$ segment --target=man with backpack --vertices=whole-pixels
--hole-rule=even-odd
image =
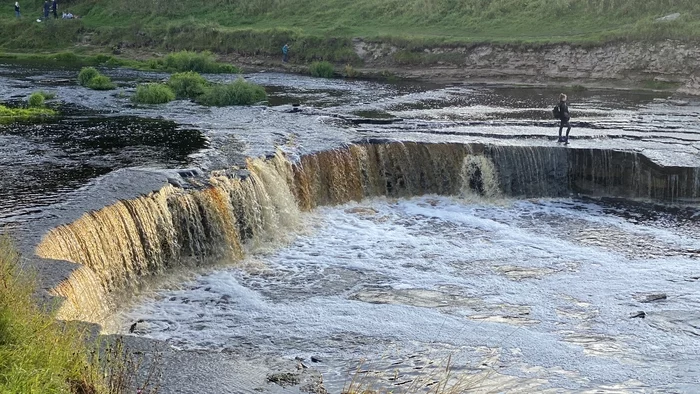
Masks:
[[[568,140],[571,127],[569,122],[570,118],[570,114],[568,108],[567,101],[567,97],[565,93],[561,93],[559,98],[560,98],[559,104],[553,108],[553,113],[554,117],[560,120],[559,135],[558,142],[564,142],[565,145],[568,145]],[[567,127],[566,133],[564,138],[562,138],[562,132],[564,127]]]

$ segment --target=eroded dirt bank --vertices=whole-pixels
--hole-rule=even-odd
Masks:
[[[458,44],[433,47],[423,47],[407,48],[383,42],[375,42],[355,39],[351,42],[361,65],[354,67],[358,72],[367,75],[446,80],[461,80],[537,84],[583,84],[590,86],[666,89],[696,95],[700,94],[700,77],[697,70],[700,63],[700,52],[697,44],[670,40],[659,42],[615,42],[597,46],[578,44]],[[220,55],[228,60],[253,70],[270,69],[305,72],[307,65],[294,63],[294,48],[290,64],[281,64],[281,58],[239,56],[234,53]]]

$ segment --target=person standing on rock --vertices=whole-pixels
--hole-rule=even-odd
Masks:
[[[568,141],[569,135],[571,128],[569,121],[570,121],[570,115],[567,102],[567,94],[561,93],[559,98],[560,98],[559,104],[557,105],[560,122],[559,133],[559,137],[558,142],[562,142],[566,145],[568,145]],[[564,139],[562,136],[563,127],[567,127],[566,133]]]

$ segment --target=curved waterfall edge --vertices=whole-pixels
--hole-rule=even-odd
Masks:
[[[478,144],[439,144],[408,142],[369,141],[332,150],[308,154],[292,161],[279,151],[271,157],[247,159],[246,167],[216,172],[185,187],[166,186],[149,194],[126,200],[83,214],[78,220],[50,229],[35,248],[37,257],[76,263],[80,266],[48,292],[64,299],[58,310],[58,319],[81,320],[101,324],[116,309],[111,294],[136,286],[147,279],[181,267],[186,269],[211,265],[223,261],[230,262],[241,261],[250,250],[275,242],[299,228],[301,212],[325,205],[334,205],[376,196],[407,197],[429,194],[461,196],[506,197],[565,197],[574,194],[679,203],[696,203],[700,198],[700,167],[662,167],[640,153],[597,149],[502,146]]]

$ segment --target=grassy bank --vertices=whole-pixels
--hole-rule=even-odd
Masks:
[[[143,360],[127,350],[122,340],[118,338],[108,341],[92,342],[88,339],[92,336],[86,326],[73,322],[62,322],[55,319],[47,305],[41,305],[37,298],[37,286],[35,274],[25,269],[11,239],[0,233],[0,393],[53,394],[57,393],[78,394],[124,394],[137,392],[145,394],[157,394],[159,386],[159,353],[149,365],[144,365]],[[143,376],[139,376],[137,371],[141,371]]]
[[[58,322],[52,316],[37,305],[33,297],[36,287],[32,277],[20,270],[20,259],[8,237],[0,235],[0,393],[69,393],[73,392],[96,393],[98,388],[94,383],[95,371],[88,359],[88,352],[84,343],[85,333],[75,326]]]
[[[214,0],[206,2],[187,0],[172,2],[143,0],[98,2],[90,0],[72,0],[58,7],[80,16],[80,20],[62,20],[36,23],[43,2],[36,0],[22,2],[24,17],[17,21],[11,11],[0,15],[0,48],[7,50],[56,50],[86,43],[117,50],[123,46],[152,48],[171,51],[185,49],[258,56],[281,56],[280,48],[286,42],[290,43],[292,61],[309,63],[316,60],[352,63],[357,61],[352,46],[352,38],[359,37],[369,40],[394,41],[402,45],[423,46],[439,44],[485,42],[516,43],[599,43],[611,40],[659,40],[670,38],[689,40],[700,38],[700,3],[692,0],[585,0],[465,0],[457,2],[449,0],[362,0],[351,2],[336,0],[313,1],[309,0],[252,0]],[[681,14],[678,20],[659,22],[654,19],[676,12]]]

